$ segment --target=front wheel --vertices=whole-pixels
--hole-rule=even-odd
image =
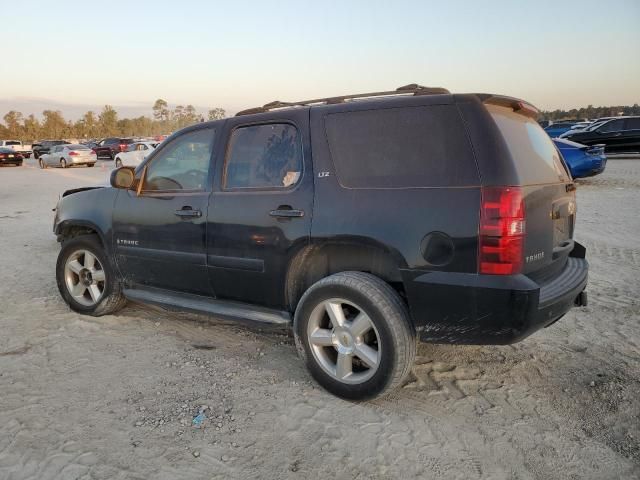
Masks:
[[[60,161],[60,167],[63,168],[67,168],[67,163],[65,159],[63,158],[61,158]]]
[[[378,277],[363,272],[341,272],[322,279],[307,290],[300,301],[294,317],[294,332],[297,349],[315,380],[328,391],[340,397],[352,400],[364,400],[380,396],[399,386],[409,373],[414,361],[416,348],[415,332],[411,324],[407,308],[397,292]]]
[[[56,276],[58,288],[63,298],[72,310],[84,314],[98,316],[113,313],[121,308],[126,304],[126,300],[122,293],[122,287],[96,235],[82,235],[64,242],[56,263]]]
[[[43,159],[41,157],[38,161],[39,167],[42,169],[46,169],[47,167],[47,166]]]
[[[115,162],[116,169],[117,168],[119,168],[123,166],[122,161],[120,158],[116,157]]]

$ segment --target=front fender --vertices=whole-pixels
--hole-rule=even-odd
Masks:
[[[113,208],[118,190],[111,188],[93,188],[95,189],[69,191],[60,199],[56,207],[53,229],[54,234],[60,238],[65,232],[74,227],[86,228],[98,234],[108,255],[112,250],[112,222]]]

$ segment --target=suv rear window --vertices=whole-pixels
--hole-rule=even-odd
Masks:
[[[488,110],[503,136],[515,165],[518,176],[522,184],[536,184],[553,183],[569,180],[569,176],[558,151],[548,135],[535,120],[514,112],[511,108],[492,105],[487,105]]]
[[[21,142],[19,141],[7,141],[6,140],[5,145],[21,145]]]
[[[331,154],[340,184],[347,188],[404,188],[477,185],[479,180],[472,150],[462,121],[455,107],[450,105],[433,105],[435,106],[379,109],[329,114],[325,119],[325,126]]]

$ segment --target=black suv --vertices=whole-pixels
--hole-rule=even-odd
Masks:
[[[130,138],[114,138],[107,138],[99,142],[93,148],[94,153],[95,151],[97,159],[114,159],[116,154],[127,151],[130,144],[134,143],[134,140]]]
[[[56,209],[54,231],[62,245],[57,264],[57,284],[64,299],[74,311],[97,316],[117,311],[127,299],[239,319],[293,326],[297,348],[315,379],[333,394],[352,399],[371,398],[401,384],[413,365],[417,338],[428,343],[505,344],[516,342],[561,318],[572,306],[585,304],[588,267],[584,248],[572,239],[576,212],[575,187],[552,142],[536,121],[537,109],[515,98],[483,94],[451,94],[447,91],[411,85],[392,91],[289,103],[274,102],[230,118],[191,126],[172,135],[135,170],[126,166],[113,171],[110,188],[95,187],[65,191]]]

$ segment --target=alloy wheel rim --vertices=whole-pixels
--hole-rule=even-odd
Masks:
[[[79,250],[74,252],[67,258],[64,271],[65,283],[68,291],[75,301],[85,306],[91,307],[97,304],[101,299],[104,294],[106,282],[106,277],[105,272],[98,258],[92,253],[87,250]]]
[[[376,372],[380,364],[382,352],[379,334],[373,322],[367,313],[360,307],[354,303],[341,298],[332,298],[322,302],[315,307],[310,316],[307,331],[307,337],[313,356],[322,369],[334,379],[346,384],[360,384],[370,379]]]

